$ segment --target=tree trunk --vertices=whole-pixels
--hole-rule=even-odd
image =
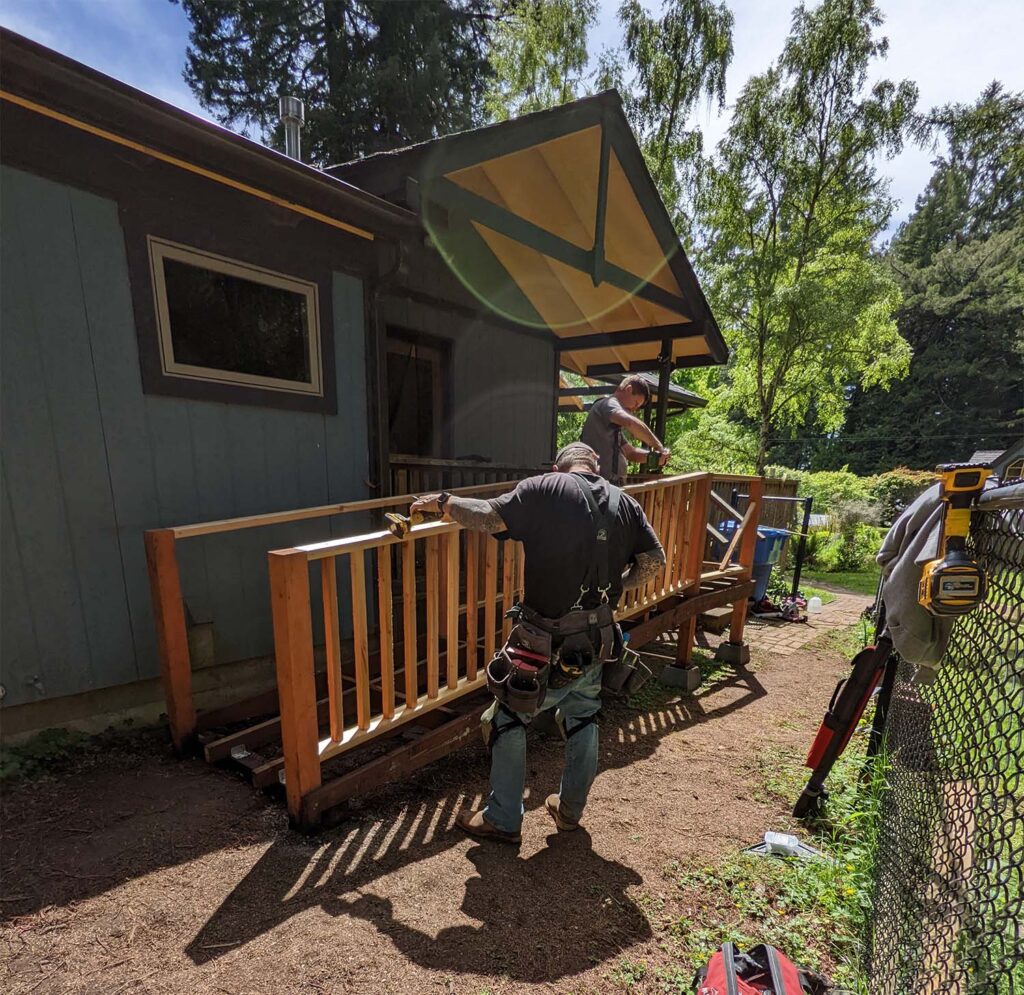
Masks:
[[[764,475],[765,466],[769,442],[770,426],[766,420],[762,419],[759,427],[758,442],[758,447],[756,459],[755,472],[758,475]]]

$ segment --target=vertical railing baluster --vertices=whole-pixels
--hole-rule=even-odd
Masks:
[[[512,605],[512,600],[514,576],[514,550],[511,541],[507,541],[503,544],[502,555],[502,619],[501,630],[503,643],[507,639],[511,631],[512,621],[507,615]]]
[[[377,548],[377,562],[378,614],[379,620],[378,633],[382,704],[382,714],[385,719],[391,719],[395,713],[394,648],[391,546],[384,545]]]
[[[333,742],[341,741],[345,729],[343,700],[344,692],[336,568],[336,557],[329,557],[321,560],[321,580],[325,641],[326,672],[328,692],[330,735]]]
[[[447,688],[452,691],[458,685],[460,600],[459,593],[460,578],[459,573],[459,558],[460,530],[456,530],[445,535],[446,583],[445,599],[447,607],[446,618],[447,622],[446,643],[446,670]]]
[[[356,549],[350,556],[351,597],[353,630],[353,652],[356,686],[357,725],[360,730],[368,729],[370,722],[370,690],[366,584],[364,550]]]
[[[495,617],[497,594],[497,560],[499,549],[498,541],[487,535],[483,540],[485,547],[484,609],[484,635],[485,665],[494,657],[496,649],[496,632],[498,628]]]
[[[466,677],[471,681],[477,677],[478,629],[478,595],[480,535],[471,529],[464,532],[465,539],[466,643]]]
[[[407,709],[415,707],[418,703],[418,645],[417,622],[417,591],[415,565],[415,541],[411,538],[402,543],[402,586],[405,704]]]
[[[427,677],[427,695],[429,699],[437,699],[439,680],[439,590],[440,582],[439,571],[440,561],[438,536],[434,535],[425,540],[426,552],[425,581],[426,585],[426,655]]]

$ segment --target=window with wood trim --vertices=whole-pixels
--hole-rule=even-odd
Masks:
[[[323,396],[318,287],[313,283],[151,236],[147,239],[153,283],[162,370],[166,376],[217,383],[228,383],[309,396]]]

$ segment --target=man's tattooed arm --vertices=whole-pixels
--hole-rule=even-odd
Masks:
[[[466,528],[481,531],[492,533],[503,531],[506,527],[502,518],[492,507],[489,501],[452,495],[444,506],[447,517]]]
[[[623,579],[623,590],[626,591],[643,586],[655,578],[667,561],[663,549],[659,547],[654,550],[638,554]]]

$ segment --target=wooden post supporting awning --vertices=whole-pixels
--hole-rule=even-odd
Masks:
[[[334,175],[364,189],[417,210],[433,242],[464,285],[502,317],[550,332],[562,367],[590,377],[656,370],[664,382],[673,368],[723,364],[728,350],[627,123],[618,92],[608,91],[571,104],[330,169]]]

